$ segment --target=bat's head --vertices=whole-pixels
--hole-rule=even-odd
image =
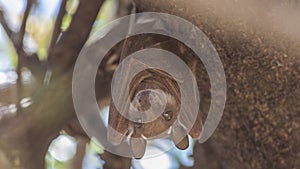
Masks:
[[[181,96],[178,84],[172,77],[164,72],[158,70],[148,69],[141,72],[132,80],[129,93],[130,97],[130,101],[122,113],[117,111],[113,102],[111,103],[109,115],[109,119],[108,140],[113,144],[118,145],[126,138],[130,145],[133,154],[135,158],[140,158],[144,156],[146,145],[146,139],[165,138],[169,138],[173,140],[177,148],[182,149],[186,149],[189,143],[187,134],[189,134],[194,138],[198,138],[200,135],[202,127],[200,116],[197,116],[197,120],[190,131],[186,131],[185,124],[178,119],[181,104],[180,100]]]

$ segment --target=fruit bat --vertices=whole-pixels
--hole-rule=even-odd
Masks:
[[[196,139],[200,137],[202,126],[200,114],[197,114],[196,121],[188,132],[178,117],[181,101],[181,94],[176,79],[173,78],[166,72],[149,67],[149,68],[137,74],[130,83],[129,94],[131,105],[128,104],[122,111],[128,114],[136,112],[135,116],[136,120],[132,121],[123,116],[116,108],[111,98],[109,117],[108,141],[114,145],[118,145],[127,140],[131,148],[133,156],[138,159],[144,156],[147,140],[159,138],[170,138],[175,143],[176,147],[183,150],[189,146],[188,135]],[[124,44],[124,48],[121,57],[121,61],[132,53],[139,50],[151,47],[152,48],[159,48],[173,52],[184,61],[185,61],[195,76],[199,76],[197,73],[201,64],[199,60],[195,59],[192,52],[187,47],[173,39],[155,35],[138,35],[138,36],[127,39]],[[155,120],[143,123],[143,119],[156,113],[152,110],[142,114],[154,104],[165,104],[165,108]],[[155,91],[162,90],[165,94],[166,100],[163,100]],[[144,43],[138,43],[142,41]]]

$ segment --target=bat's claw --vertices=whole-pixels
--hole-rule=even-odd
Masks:
[[[109,125],[107,135],[107,139],[111,144],[115,146],[120,145],[125,137],[125,132],[124,134],[119,132],[111,127]]]

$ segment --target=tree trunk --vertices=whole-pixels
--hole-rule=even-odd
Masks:
[[[218,128],[211,139],[206,143],[195,147],[195,157],[196,163],[194,168],[254,168],[258,169],[273,168],[280,169],[291,168],[295,169],[300,167],[300,156],[299,152],[300,140],[300,105],[299,101],[300,97],[300,47],[300,32],[294,27],[297,22],[299,28],[299,7],[296,2],[266,1],[250,1],[242,0],[238,1],[222,0],[207,1],[203,0],[195,0],[187,1],[183,0],[165,1],[141,0],[135,2],[139,12],[164,12],[182,17],[197,25],[210,39],[216,48],[223,63],[227,80],[227,102],[223,116]],[[205,163],[202,159],[208,159]]]

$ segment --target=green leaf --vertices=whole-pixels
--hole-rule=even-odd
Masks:
[[[66,14],[63,18],[62,24],[61,27],[62,31],[66,31],[70,25],[70,24],[72,20],[72,15],[68,13],[69,14]]]

